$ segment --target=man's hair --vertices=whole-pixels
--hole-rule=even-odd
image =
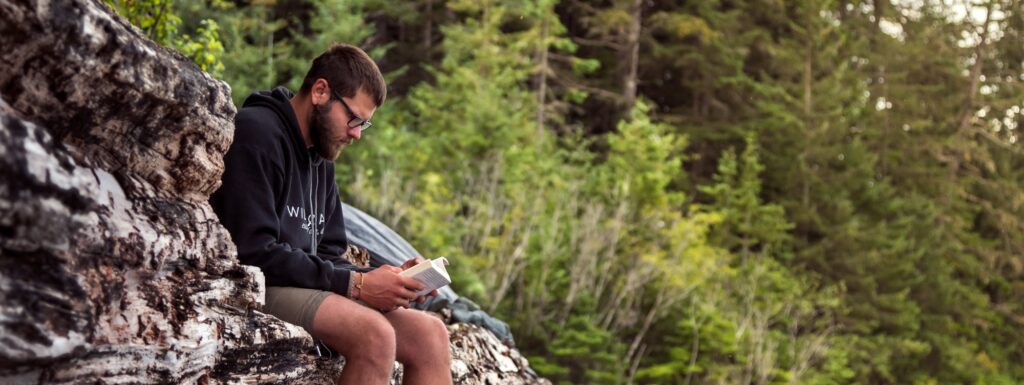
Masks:
[[[305,77],[299,93],[307,96],[316,80],[322,78],[326,80],[332,90],[345,97],[353,97],[361,87],[373,100],[377,107],[382,105],[386,96],[386,87],[384,79],[377,65],[364,51],[357,47],[345,44],[335,44],[315,59]]]

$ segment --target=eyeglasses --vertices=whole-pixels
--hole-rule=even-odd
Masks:
[[[336,92],[332,90],[331,92],[332,98],[339,100],[351,118],[346,125],[350,128],[360,127],[361,131],[365,131],[369,129],[372,125],[371,121],[358,117],[354,112],[342,98]]]

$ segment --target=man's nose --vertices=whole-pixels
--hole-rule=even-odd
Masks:
[[[353,139],[358,140],[360,139],[362,130],[362,126],[357,126],[354,128],[350,128],[350,135]]]

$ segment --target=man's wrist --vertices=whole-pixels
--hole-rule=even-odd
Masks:
[[[361,294],[364,277],[365,273],[353,271],[350,276],[348,288],[348,297],[354,300],[358,300]]]
[[[357,271],[352,271],[352,273],[348,275],[348,298],[353,299],[359,299],[359,295],[362,290],[361,285],[356,281],[362,279],[358,275],[362,274]]]

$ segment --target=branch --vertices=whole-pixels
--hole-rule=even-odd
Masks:
[[[988,42],[988,27],[991,17],[993,5],[991,1],[986,8],[986,14],[980,34],[980,40],[975,49],[975,61],[970,72],[970,80],[966,104],[961,113],[957,133],[962,134],[967,129],[973,114],[975,99],[978,91],[981,73],[983,66],[983,58]]]
[[[585,38],[579,37],[572,37],[572,39],[575,43],[586,46],[594,46],[601,47],[610,48],[617,51],[621,51],[625,49],[625,45],[620,43]]]
[[[577,0],[569,0],[570,5],[576,7],[582,8],[586,13],[593,14],[597,13],[597,9],[588,3]]]
[[[614,100],[618,102],[623,100],[624,96],[618,93],[576,82],[564,77],[556,77],[551,79],[568,88],[579,89],[590,93],[599,95],[605,98]]]

